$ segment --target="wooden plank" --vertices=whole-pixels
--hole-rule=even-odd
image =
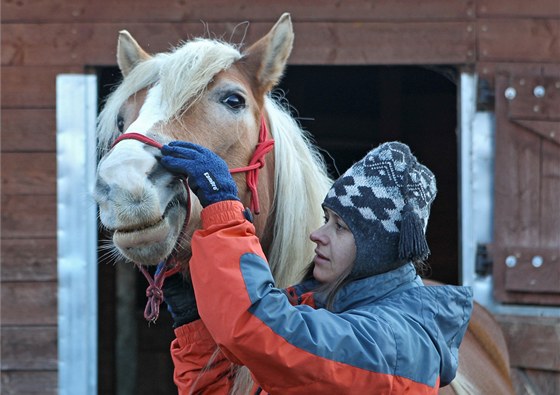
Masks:
[[[327,20],[350,21],[407,20],[441,20],[474,18],[474,5],[472,0],[433,0],[426,2],[416,2],[412,4],[407,0],[378,0],[374,2],[363,0],[352,0],[341,2],[337,0],[314,0],[312,4],[297,0],[270,1],[266,0],[239,0],[234,2],[225,0],[191,0],[187,1],[163,0],[156,2],[149,0],[123,1],[115,2],[108,6],[105,0],[74,0],[70,2],[63,0],[53,0],[47,1],[29,0],[8,1],[2,4],[2,22],[27,22],[31,23],[68,22],[164,22],[170,21],[179,22],[226,22],[239,23],[245,21],[267,21],[273,24],[284,11],[289,11],[295,21],[322,21]]]
[[[54,237],[50,239],[1,239],[2,247],[0,253],[2,265],[2,269],[1,273],[2,281],[57,281],[57,241]]]
[[[495,88],[494,80],[496,75],[501,74],[509,76],[513,78],[521,76],[542,77],[552,77],[557,79],[560,78],[560,68],[558,64],[550,63],[540,63],[518,62],[514,63],[510,62],[495,62],[477,61],[475,68],[480,77],[488,82],[490,88]]]
[[[509,291],[534,292],[542,292],[560,294],[560,241],[556,246],[550,247],[531,247],[505,246],[493,252],[494,263],[498,265],[502,265],[506,266],[505,273],[505,289]],[[554,237],[558,238],[558,234],[557,227]],[[511,262],[515,259],[515,265]]]
[[[53,109],[6,109],[2,111],[1,128],[1,147],[2,153],[11,152],[52,152],[56,151],[56,111]],[[7,81],[3,81],[4,86]]]
[[[1,382],[2,394],[7,395],[20,395],[24,394],[29,395],[58,395],[58,373],[54,371],[1,371]]]
[[[322,23],[299,23],[294,25],[296,39],[293,53],[290,59],[291,64],[459,64],[473,62],[475,58],[475,27],[468,22],[445,22],[357,23]],[[126,28],[133,34],[139,43],[152,53],[166,51],[172,46],[189,37],[209,35],[201,23],[176,23],[114,24],[11,24],[3,27],[4,33],[2,66],[73,65],[114,65],[118,30]],[[247,30],[246,37],[244,31],[233,37],[232,42],[253,43],[270,29],[270,23],[253,23]],[[213,24],[209,29],[218,36],[230,37],[236,26],[228,24]],[[26,83],[21,75],[17,84]],[[10,83],[11,78],[2,78]]]
[[[322,64],[345,65],[356,64],[360,65],[371,64],[447,64],[468,63],[474,61],[474,35],[469,23],[440,22],[442,23],[391,23],[341,24],[320,23],[316,24],[301,24],[295,27],[296,41],[292,57],[293,64]]]
[[[47,66],[35,67],[3,67],[0,69],[2,82],[1,99],[2,110],[6,109],[23,108],[47,108],[54,109],[56,101],[56,75],[64,73],[84,73],[84,66],[73,66],[51,67]]]
[[[0,361],[0,367],[1,371],[14,370],[35,371],[54,370],[58,369],[57,350],[57,330],[56,326],[36,326],[28,327],[24,326],[8,327],[4,326],[0,328],[1,336],[1,340],[2,357]]]
[[[486,62],[490,61],[507,62],[531,62],[556,63],[560,62],[560,45],[558,45],[560,36],[560,19],[491,19],[478,22],[478,47],[479,59]]]
[[[507,100],[507,108],[509,119],[521,120],[560,121],[560,76],[556,77],[548,76],[515,76],[510,79],[507,89],[515,89],[515,95]]]
[[[508,346],[511,366],[516,367],[532,369],[539,369],[560,372],[560,318],[525,316],[496,315],[496,318],[503,330]]]
[[[548,140],[555,142],[560,146],[560,122],[554,121],[546,121],[524,120],[515,120],[516,123],[538,134]]]
[[[532,293],[522,292],[508,291],[502,286],[500,287],[496,279],[494,279],[494,290],[493,295],[495,299],[501,302],[510,304],[527,305],[550,306],[556,306],[560,305],[560,298],[558,294],[540,293]]]
[[[2,286],[0,291],[2,296],[1,301],[2,325],[56,325],[57,321],[57,282],[2,282]]]
[[[542,145],[541,158],[542,167],[541,172],[542,184],[542,188],[540,192],[541,205],[542,209],[540,215],[540,242],[542,246],[556,247],[560,254],[560,198],[559,194],[560,190],[560,145],[543,139]],[[560,271],[560,261],[558,264]]]
[[[56,157],[55,153],[3,153],[0,159],[3,174],[2,181],[2,194],[22,195],[35,194],[33,195],[56,194]]]
[[[476,0],[477,16],[481,18],[494,17],[542,17],[547,18],[556,17],[560,17],[560,6],[557,0],[534,0],[530,2],[524,1],[498,0]]]
[[[495,243],[505,246],[533,246],[539,239],[540,200],[538,196],[541,189],[540,164],[541,141],[540,137],[510,122],[503,114],[499,114],[496,109],[496,145],[495,168],[495,201],[502,204],[495,204],[495,218],[494,225]]]
[[[13,238],[25,239],[32,238],[56,238],[57,213],[56,208],[56,195],[41,195],[37,196],[27,195],[2,195],[1,224],[2,236],[4,239]]]

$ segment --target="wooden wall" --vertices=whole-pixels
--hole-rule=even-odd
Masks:
[[[511,67],[553,67],[560,62],[560,7],[557,0],[432,0],[411,2],[403,0],[350,1],[320,0],[309,2],[298,0],[271,1],[181,0],[125,0],[114,2],[99,0],[4,0],[2,4],[1,111],[1,157],[2,175],[1,206],[1,282],[1,383],[4,394],[57,394],[57,332],[55,84],[56,75],[62,73],[83,73],[98,65],[114,65],[117,32],[126,27],[149,51],[156,52],[168,49],[182,39],[203,34],[208,30],[239,43],[247,32],[244,42],[251,42],[269,29],[282,12],[291,11],[296,37],[291,64],[444,64],[475,68],[493,87],[495,75]],[[557,342],[552,342],[554,362],[544,367],[558,393],[559,350]],[[527,372],[535,367],[528,362],[520,362],[523,350],[512,346],[512,362]],[[543,393],[547,391],[540,380],[535,386]],[[559,322],[552,320],[546,328],[558,328]],[[530,325],[522,319],[516,325]],[[239,22],[252,21],[248,26]]]

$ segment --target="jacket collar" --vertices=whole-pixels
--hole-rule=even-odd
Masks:
[[[389,272],[360,279],[354,280],[344,286],[338,293],[335,298],[331,311],[338,313],[367,303],[371,303],[384,298],[394,293],[401,292],[410,288],[422,286],[423,284],[412,263],[408,263]],[[322,293],[315,293],[315,300],[317,307],[324,307],[326,303],[326,294]]]

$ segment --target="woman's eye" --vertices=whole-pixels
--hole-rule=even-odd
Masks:
[[[123,133],[124,129],[124,120],[123,118],[119,116],[117,120],[117,126],[120,133]]]
[[[223,103],[232,109],[237,110],[243,109],[245,106],[245,102],[246,104],[244,97],[238,94],[231,94],[221,101]]]

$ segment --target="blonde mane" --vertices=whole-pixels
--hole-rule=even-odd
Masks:
[[[304,269],[311,261],[314,254],[313,245],[309,239],[310,232],[322,225],[323,215],[321,204],[332,182],[327,173],[323,158],[316,148],[311,144],[308,134],[302,130],[290,114],[271,98],[267,97],[264,106],[269,117],[271,133],[276,142],[275,147],[275,195],[272,214],[275,218],[274,238],[268,258],[278,286],[287,286],[298,280]]]

